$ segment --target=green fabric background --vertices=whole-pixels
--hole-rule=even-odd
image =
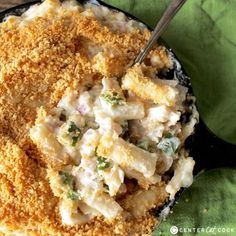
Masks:
[[[236,0],[188,0],[169,26],[165,33],[163,34],[163,38],[174,51],[181,61],[187,73],[191,78],[193,87],[201,117],[210,129],[218,136],[232,143],[236,143],[236,69],[235,65],[236,53]],[[170,1],[168,0],[106,0],[106,2],[118,7],[131,13],[148,24],[153,27],[156,23]]]
[[[178,235],[190,236],[193,235],[209,236],[214,235],[223,236],[221,235],[232,236],[236,235],[236,209],[235,205],[236,195],[236,171],[232,169],[216,169],[205,173],[196,178],[194,184],[181,195],[179,202],[173,209],[173,213],[168,216],[167,221],[163,222],[153,234],[153,236],[171,235],[170,229],[173,225],[179,228],[185,228],[186,232],[184,233],[179,232]],[[205,231],[210,228],[214,228],[217,227],[210,232],[194,233],[193,228],[203,228]],[[223,230],[223,228],[228,228],[231,233],[226,233],[218,232],[218,230]],[[188,228],[190,228],[188,232]]]
[[[163,35],[163,38],[176,54],[180,60],[187,73],[191,78],[193,87],[201,117],[210,129],[218,136],[232,143],[236,144],[236,35],[236,0],[188,0],[181,10],[171,23],[166,31]],[[230,228],[235,232],[226,233],[218,232],[216,229],[209,233],[179,233],[176,235],[236,235],[236,169],[217,169],[203,174],[198,177],[190,188],[181,197],[178,204],[173,209],[173,214],[155,230],[154,235],[171,235],[170,230],[171,226],[192,228],[201,227],[205,228],[209,227]],[[170,1],[168,0],[105,0],[107,3],[129,12],[153,27],[158,20]]]

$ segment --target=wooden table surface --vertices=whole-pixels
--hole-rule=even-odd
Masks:
[[[20,4],[25,3],[32,1],[33,0],[0,0],[0,11],[4,11],[2,10],[15,6]]]

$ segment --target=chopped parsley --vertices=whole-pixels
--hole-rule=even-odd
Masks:
[[[124,100],[117,92],[113,91],[107,91],[100,95],[100,96],[102,99],[113,106],[116,105],[122,105],[124,102]]]
[[[71,136],[72,141],[71,145],[74,146],[75,146],[79,139],[81,134],[81,129],[72,121],[71,120],[68,130],[68,132]]]
[[[72,144],[70,145],[75,146],[78,141],[80,136],[73,136],[72,139]]]
[[[81,199],[80,196],[80,194],[74,190],[74,177],[70,174],[67,172],[63,171],[59,171],[59,175],[61,178],[62,182],[64,185],[68,185],[69,187],[69,189],[66,196],[70,199],[74,201],[77,201]]]
[[[68,173],[63,171],[59,171],[59,176],[60,176],[63,183],[63,184],[68,185],[71,187],[73,186],[73,177],[72,175]]]
[[[100,170],[104,170],[110,167],[110,163],[106,158],[102,157],[98,157],[97,160],[97,169]]]
[[[169,156],[172,156],[178,149],[180,145],[180,141],[179,138],[176,137],[171,135],[172,134],[167,134],[164,138],[163,137],[159,143],[158,143],[157,147],[163,151],[163,152]]]
[[[76,126],[76,124],[72,121],[71,120],[68,130],[69,133],[74,132],[81,132],[80,128]]]
[[[79,193],[71,189],[67,192],[67,198],[68,198],[74,201],[78,201],[81,200],[81,197]]]

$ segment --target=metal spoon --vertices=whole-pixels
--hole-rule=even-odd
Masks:
[[[166,28],[169,23],[177,13],[186,1],[187,0],[172,0],[172,1],[157,24],[150,38],[143,49],[142,49],[137,57],[134,62],[134,64],[138,63],[142,63],[144,59],[154,44],[156,44],[156,42],[157,40]]]

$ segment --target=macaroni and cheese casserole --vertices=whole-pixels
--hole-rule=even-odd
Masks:
[[[187,187],[192,184],[194,162],[185,148],[185,141],[194,131],[194,127],[198,120],[194,97],[188,92],[188,88],[179,81],[175,73],[169,79],[165,75],[174,68],[180,66],[171,53],[163,46],[156,44],[142,63],[131,66],[133,61],[150,36],[150,32],[143,24],[127,18],[124,14],[99,5],[89,4],[81,5],[75,1],[46,0],[40,4],[32,6],[20,16],[8,16],[0,25],[0,208],[0,232],[7,235],[133,235],[151,234],[157,221],[156,212],[183,187]]]

